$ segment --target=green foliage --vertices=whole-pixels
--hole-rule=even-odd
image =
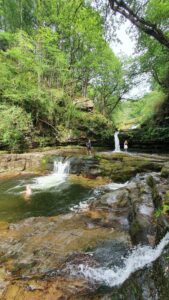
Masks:
[[[1,105],[0,108],[0,117],[1,121],[0,126],[0,137],[1,141],[8,145],[9,148],[13,150],[19,150],[28,145],[31,134],[32,123],[31,122],[31,118],[30,114],[27,114],[22,108],[15,106],[10,106]]]
[[[86,112],[81,111],[72,106],[71,110],[68,110],[65,115],[67,118],[66,127],[74,132],[75,136],[80,137],[86,138],[89,136],[96,138],[103,138],[103,139],[108,137],[111,136],[113,130],[113,126],[111,121],[110,121],[100,113],[96,111],[92,113]]]
[[[0,60],[1,64],[0,75],[1,80],[0,87],[1,103],[9,107],[21,109],[25,115],[29,115],[33,124],[32,133],[34,143],[42,146],[63,140],[70,135],[64,132],[67,131],[73,135],[81,136],[90,134],[103,137],[109,135],[109,126],[113,124],[106,119],[111,116],[111,109],[119,96],[123,85],[123,74],[121,64],[106,42],[103,35],[103,20],[96,10],[91,7],[88,2],[78,0],[66,2],[63,0],[41,1],[35,0],[9,1],[4,1],[0,2],[1,6],[2,17],[0,21],[3,30],[0,33]],[[96,111],[93,115],[81,111],[74,106],[74,99],[77,97],[90,97],[94,100],[96,107]],[[15,139],[15,145],[19,141],[19,137]],[[12,18],[11,11],[17,17]],[[9,142],[8,142],[9,147],[14,148]],[[105,111],[103,111],[103,104],[105,104]],[[63,133],[59,128],[64,128]],[[104,117],[100,114],[103,113]]]
[[[147,120],[151,120],[155,114],[159,109],[160,106],[163,102],[165,98],[163,93],[161,92],[154,91],[146,95],[141,99],[137,100],[133,100],[129,101],[121,102],[117,109],[116,109],[114,117],[114,121],[117,127],[121,129],[127,129],[134,125],[139,125],[139,126],[146,122]]]
[[[156,23],[162,29],[167,31],[168,29],[169,21],[168,16],[169,18],[169,4],[168,0],[162,0],[164,1],[158,0],[149,0],[147,4],[146,15],[148,19],[152,22]]]
[[[168,204],[164,204],[161,208],[157,209],[155,213],[155,216],[158,217],[162,214],[168,214],[169,212],[169,205]]]
[[[49,0],[45,1],[33,0],[5,0],[0,2],[0,10],[1,14],[0,23],[1,28],[0,35],[0,97],[1,103],[8,112],[10,108],[16,111],[22,110],[22,115],[33,124],[32,135],[35,143],[43,146],[60,141],[63,141],[72,136],[85,137],[89,135],[101,138],[106,138],[113,132],[112,119],[117,126],[125,127],[127,123],[138,123],[143,124],[148,117],[152,117],[163,96],[160,92],[155,92],[146,96],[138,102],[122,103],[113,113],[116,106],[131,86],[133,68],[126,67],[126,62],[120,60],[113,52],[106,41],[105,34],[104,13],[100,13],[91,5],[91,1],[79,0]],[[139,60],[141,72],[151,72],[154,79],[152,86],[156,88],[160,85],[165,93],[168,89],[169,71],[169,62],[167,50],[157,42],[144,34],[139,34],[139,48],[141,52]],[[146,17],[146,19],[156,24],[168,34],[168,1],[150,0],[138,13]],[[79,97],[83,97],[93,101],[95,106],[93,113],[85,112],[77,108],[73,101]],[[9,137],[9,130],[4,126],[2,139],[11,149],[15,148]],[[128,1],[134,10],[138,9],[140,1],[136,0]],[[12,140],[20,147],[22,138],[16,135]],[[20,121],[25,132],[24,124]],[[151,132],[147,134],[156,134]]]
[[[161,215],[162,214],[169,214],[169,191],[166,191],[164,198],[164,202],[162,206],[157,210],[155,214],[157,217]]]
[[[167,94],[169,90],[168,86],[169,80],[169,50],[157,41],[153,39],[141,32],[139,37],[138,46],[141,51],[140,59],[141,67],[142,72],[151,72],[153,79],[153,87],[160,86]],[[150,0],[145,7],[145,13],[146,17],[149,21],[154,23],[156,27],[160,28],[165,34],[165,35],[169,37],[169,0]]]

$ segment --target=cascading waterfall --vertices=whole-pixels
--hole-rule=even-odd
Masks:
[[[116,152],[120,152],[120,147],[119,136],[118,138],[119,131],[116,131],[114,135],[115,149],[114,151]]]
[[[60,161],[54,161],[54,165],[53,172],[54,174],[58,174],[60,176],[65,176],[66,174],[66,177],[69,173],[69,171],[70,165],[69,160],[64,161],[62,160]]]
[[[91,281],[100,283],[106,285],[110,287],[121,285],[131,274],[138,270],[143,268],[157,259],[161,254],[167,244],[169,244],[169,234],[168,232],[158,245],[154,248],[147,246],[140,246],[136,249],[126,258],[122,258],[123,263],[123,267],[114,267],[109,269],[104,267],[96,268],[89,267],[82,264],[78,266],[78,270],[72,266],[71,269],[71,273],[76,276],[76,275],[84,277]]]
[[[61,160],[54,161],[54,164],[53,173],[46,176],[42,176],[40,177],[34,178],[34,182],[30,185],[32,189],[37,190],[41,190],[53,188],[57,187],[59,185],[65,181],[69,173],[70,164],[69,160],[63,160],[63,158],[59,159]]]

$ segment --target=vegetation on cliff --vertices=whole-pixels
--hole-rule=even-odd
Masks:
[[[0,113],[9,119],[9,126],[2,124],[3,129],[0,134],[0,139],[10,148],[21,147],[21,139],[26,137],[30,144],[34,141],[40,144],[55,144],[61,139],[75,138],[93,136],[104,138],[112,128],[111,119],[111,109],[125,88],[126,84],[124,80],[122,64],[110,48],[104,37],[104,24],[103,19],[96,10],[85,1],[78,0],[66,2],[62,0],[58,1],[26,1],[1,1],[1,31],[0,35],[1,85],[1,102]],[[93,101],[92,112],[88,107],[78,108],[75,99],[82,98],[84,104],[87,98]],[[11,132],[14,125],[15,133]]]
[[[110,137],[117,122],[118,117],[117,106],[132,86],[133,79],[140,74],[148,74],[153,92],[150,96],[140,101],[141,115],[146,114],[138,121],[141,123],[145,122],[148,111],[144,112],[144,107],[154,107],[153,103],[159,91],[159,102],[161,102],[161,93],[168,95],[169,66],[168,45],[168,26],[169,6],[168,1],[153,0],[145,1],[136,0],[116,1],[104,1],[96,0],[92,1],[80,0],[73,1],[55,0],[48,1],[30,0],[15,1],[0,1],[1,16],[0,21],[0,59],[1,63],[0,76],[0,98],[1,102],[0,109],[1,120],[0,141],[6,148],[15,150],[37,145],[53,145],[61,143],[86,139],[88,137],[103,139]],[[117,38],[116,30],[118,26],[114,21],[112,11],[122,14],[120,22],[127,18],[139,29],[138,33],[132,30],[137,42],[137,54],[131,59],[118,58],[113,52],[109,42]],[[131,115],[136,114],[137,105],[131,103]],[[124,103],[124,107],[129,106]]]
[[[169,6],[169,2],[166,0],[162,1],[158,0],[140,1],[136,0],[116,1],[110,1],[112,10],[119,13],[123,19],[129,19],[134,26],[131,30],[133,35],[136,36],[136,28],[138,28],[137,51],[135,51],[135,56],[133,66],[134,70],[133,73],[136,76],[143,74],[148,74],[150,87],[151,92],[144,97],[139,101],[131,101],[122,103],[118,110],[116,118],[117,126],[123,128],[128,128],[133,125],[139,125],[140,129],[137,129],[135,133],[133,131],[133,140],[137,140],[138,143],[162,143],[160,141],[169,142],[168,128],[169,104],[168,106],[169,84]],[[123,119],[122,124],[118,125],[119,119]]]

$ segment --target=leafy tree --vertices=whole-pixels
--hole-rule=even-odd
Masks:
[[[150,0],[146,1],[142,0],[109,0],[109,3],[112,10],[119,13],[124,17],[131,21],[131,23],[137,27],[141,31],[156,39],[159,43],[169,49],[169,41],[168,30],[169,20],[169,4],[168,0],[162,0],[164,1],[156,0]],[[163,26],[163,18],[165,18],[165,26]],[[160,13],[160,19],[158,17]]]
[[[168,86],[169,82],[169,62],[168,49],[161,44],[154,40],[151,40],[146,34],[140,33],[138,44],[142,54],[140,58],[141,65],[143,71],[150,72],[155,80],[152,82],[161,87],[167,94],[169,90]],[[168,28],[169,24],[169,8],[168,1],[151,0],[148,5],[146,10],[146,14],[149,19],[153,22],[157,23],[167,33]]]
[[[37,0],[1,0],[0,3],[0,12],[1,10],[0,24],[1,30],[12,32],[16,32],[19,29],[25,30],[26,32],[30,32],[35,25],[35,16],[34,14],[35,8],[37,4]]]
[[[93,97],[96,104],[100,112],[101,112],[106,116],[111,118],[112,112],[116,105],[116,103],[120,101],[123,91],[125,84],[123,75],[122,66],[120,62],[117,57],[113,54],[111,49],[107,45],[97,56],[97,65],[93,71],[94,75],[90,85],[93,86]]]
[[[99,124],[104,123],[105,132],[110,124],[106,118],[112,118],[113,107],[118,103],[126,87],[124,76],[123,67],[106,42],[104,34],[104,21],[102,16],[90,5],[90,1],[80,0],[72,0],[68,2],[61,0],[49,0],[45,1],[39,0],[29,1],[31,0],[7,1],[5,0],[0,2],[0,7],[2,14],[0,21],[2,29],[0,33],[0,55],[1,67],[0,71],[1,79],[0,91],[1,103],[8,106],[21,108],[26,113],[31,115],[35,133],[41,138],[46,141],[50,136],[55,142],[60,133],[60,128],[65,128],[77,131],[77,127],[81,127],[81,131],[88,132],[90,131],[92,115],[83,117],[83,113],[74,108],[74,99],[79,97],[86,98],[91,97],[95,103],[96,110],[93,116],[98,114],[98,125],[94,128],[99,131]],[[16,16],[16,20],[12,18],[12,14]],[[104,114],[103,121],[100,114]],[[77,123],[73,120],[80,120]],[[90,119],[89,123],[86,123],[88,119]]]
[[[22,108],[15,106],[1,105],[0,108],[0,116],[1,120],[0,127],[0,137],[1,141],[5,143],[10,149],[14,150],[18,150],[28,147],[28,145],[30,141],[32,125],[31,115],[26,113]]]

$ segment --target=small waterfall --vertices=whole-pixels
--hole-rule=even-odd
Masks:
[[[94,268],[83,265],[83,264],[79,265],[78,270],[73,267],[70,270],[73,275],[79,275],[86,278],[91,281],[100,283],[106,285],[110,287],[121,285],[131,274],[138,270],[143,268],[157,259],[161,254],[167,244],[169,244],[169,234],[168,232],[158,245],[154,248],[147,246],[141,246],[137,248],[126,258],[122,258],[123,263],[123,267],[106,268],[102,267],[98,268]]]
[[[60,176],[64,176],[69,174],[69,170],[70,164],[68,160],[65,161],[65,163],[62,159],[61,161],[54,161],[54,165],[53,172],[54,174],[58,174]]]
[[[61,160],[54,161],[54,164],[53,173],[48,175],[35,178],[33,184],[30,185],[32,189],[38,190],[42,190],[47,189],[54,188],[61,184],[61,183],[65,182],[66,179],[69,174],[70,163],[69,160],[63,160],[63,158],[59,159]]]
[[[116,152],[120,152],[120,147],[119,136],[118,138],[119,131],[116,131],[114,135],[115,149],[114,151]]]

